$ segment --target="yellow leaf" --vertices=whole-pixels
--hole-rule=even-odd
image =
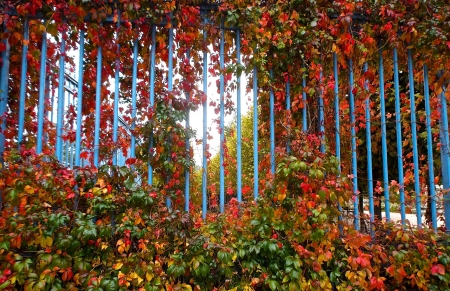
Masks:
[[[113,269],[117,270],[121,269],[121,268],[123,265],[124,264],[120,262],[118,263],[117,263],[113,265]]]
[[[102,188],[105,187],[105,183],[103,179],[98,179],[97,184],[100,185],[98,186]]]
[[[53,241],[52,237],[48,237],[46,239],[45,238],[46,246],[51,246],[53,242]]]
[[[153,274],[151,274],[147,272],[146,275],[146,279],[149,283],[153,278]]]
[[[29,194],[33,194],[35,190],[34,188],[28,185],[26,186],[25,186],[24,190]]]

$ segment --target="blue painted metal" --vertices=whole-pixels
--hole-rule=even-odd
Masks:
[[[302,129],[305,134],[307,131],[308,124],[307,123],[307,95],[304,89],[306,86],[306,78],[307,77],[303,76],[302,81],[302,100],[303,104],[302,113]]]
[[[259,166],[258,155],[258,85],[257,87],[258,79],[258,73],[256,63],[253,69],[253,155],[254,177],[254,200],[257,200],[259,191],[258,186],[259,181],[258,164]]]
[[[406,216],[405,208],[404,185],[403,162],[402,140],[401,129],[401,114],[400,110],[399,83],[398,57],[397,48],[394,48],[393,54],[394,56],[394,83],[395,99],[396,121],[397,145],[398,166],[399,184],[399,190],[401,213],[401,220],[403,225],[405,224]]]
[[[242,139],[241,130],[241,94],[240,87],[241,83],[240,74],[237,77],[237,93],[236,91],[237,97],[237,198],[238,202],[242,202],[242,179],[241,148]],[[240,51],[241,47],[240,31],[239,28],[236,32],[236,52],[237,64],[240,65],[241,61]]]
[[[371,122],[370,118],[371,114],[370,109],[370,95],[368,95],[365,102],[366,134],[367,161],[368,181],[369,208],[370,216],[370,227],[372,235],[374,235],[372,228],[374,221],[374,199],[373,186],[372,159],[371,136]],[[369,89],[367,80],[365,80],[364,86],[367,93]],[[364,72],[368,72],[368,64],[364,62]]]
[[[78,82],[77,96],[78,100],[77,109],[77,120],[76,130],[75,153],[75,166],[80,166],[81,142],[81,138],[82,116],[83,92],[83,76],[84,54],[84,31],[80,29],[79,59]]]
[[[8,97],[8,85],[9,77],[10,55],[10,45],[8,39],[4,39],[3,42],[6,48],[1,54],[3,63],[1,68],[0,83],[0,116],[1,120],[0,145],[0,162],[3,168],[4,159],[3,155],[5,151],[5,137],[4,133],[6,129],[6,120],[5,115],[7,111]],[[0,192],[0,202],[2,202],[2,196]],[[2,203],[0,207],[1,208]]]
[[[352,162],[352,173],[353,177],[352,180],[353,184],[354,206],[354,225],[356,230],[360,230],[359,219],[359,211],[358,207],[359,195],[358,191],[357,168],[357,161],[356,142],[355,119],[355,104],[353,92],[354,84],[353,63],[351,59],[349,61],[349,99],[350,111],[351,133],[351,140]]]
[[[190,193],[190,167],[186,167],[185,170],[185,211],[189,213]],[[189,137],[186,137],[185,145],[186,149],[186,153],[190,159],[190,141]],[[185,125],[186,130],[188,130],[190,126],[189,113],[189,107],[187,107],[186,112],[186,127]],[[186,100],[189,105],[190,97],[190,92],[186,92]],[[190,59],[190,52],[188,49],[186,53],[186,58],[189,63]]]
[[[98,46],[97,50],[98,54],[97,59],[97,69],[96,92],[96,104],[95,117],[94,140],[94,166],[98,168],[99,164],[99,147],[100,129],[101,107],[101,98],[102,76],[102,47]]]
[[[441,161],[441,166],[443,186],[444,196],[443,194],[444,206],[444,213],[446,232],[449,233],[450,231],[450,152],[449,129],[449,124],[447,102],[445,94],[445,87],[444,85],[440,94],[441,107],[440,118],[440,123]]]
[[[169,40],[168,47],[168,91],[170,95],[173,89],[173,27],[171,26],[168,30],[168,36]],[[166,205],[169,209],[171,206],[172,202],[169,196],[167,196],[166,199]],[[171,162],[171,155],[170,154],[167,161]],[[172,20],[172,13],[170,13],[170,20]]]
[[[433,149],[433,140],[431,128],[431,121],[430,114],[431,116],[430,103],[429,89],[428,72],[428,68],[425,63],[423,66],[424,73],[423,71],[424,77],[424,93],[426,116],[427,145],[428,164],[429,178],[429,187],[428,191],[431,201],[431,206],[432,226],[435,231],[437,230],[436,202],[436,195],[434,179],[434,172]]]
[[[64,148],[62,137],[63,133],[62,128],[63,128],[64,116],[65,94],[65,36],[65,32],[62,33],[60,50],[59,71],[58,98],[57,118],[56,131],[56,155],[57,159],[61,162],[63,161],[63,146]]]
[[[273,175],[275,175],[275,126],[274,105],[274,97],[273,88],[271,84],[270,89],[270,153],[271,173]],[[273,69],[270,69],[270,77],[272,83],[273,81]]]
[[[421,200],[420,196],[421,190],[420,191],[419,168],[418,155],[417,136],[417,132],[415,104],[414,83],[414,75],[412,59],[412,53],[411,49],[407,49],[408,59],[408,70],[410,93],[410,109],[412,137],[413,149],[414,175],[414,186],[416,198],[416,213],[418,226],[421,227],[422,225]]]
[[[336,134],[335,132],[336,152],[335,154],[338,159],[340,161],[341,157],[340,140],[340,115],[339,94],[339,84],[338,69],[338,65],[337,54],[333,52],[333,62],[334,82],[335,80],[334,89],[335,98],[334,100],[335,122]],[[341,170],[341,165],[339,161],[338,168],[338,171],[340,174]]]
[[[151,34],[152,42],[151,56],[150,73],[150,90],[149,94],[150,102],[150,106],[153,113],[154,107],[154,99],[155,91],[154,93],[155,79],[155,64],[156,42],[156,25],[152,25],[152,36]],[[153,168],[151,164],[151,160],[149,157],[148,166],[148,184],[151,185],[153,184]],[[153,128],[151,134],[150,132],[149,143],[149,156],[152,152],[151,151],[153,148],[154,144],[153,133]]]
[[[118,108],[119,102],[119,90],[120,56],[120,52],[119,35],[121,19],[121,14],[119,9],[118,12],[118,18],[116,35],[117,49],[116,53],[117,55],[115,61],[115,79],[114,101],[113,126],[113,141],[114,145],[113,150],[113,157],[112,161],[113,165],[117,165],[118,155],[117,149],[118,135],[118,126],[119,112]]]
[[[335,130],[336,128],[335,137],[335,154],[339,162],[337,168],[339,177],[341,173],[341,166],[340,162],[341,158],[340,139],[340,115],[339,88],[338,65],[338,59],[335,51],[333,54],[333,64],[334,82],[335,80],[334,87],[334,93],[335,97],[334,100],[335,122]],[[340,203],[338,203],[338,209],[341,214],[342,212],[342,207]],[[341,235],[343,232],[343,226],[339,224],[339,228]],[[341,221],[342,219],[342,215],[339,215],[338,220]]]
[[[318,99],[319,107],[319,132],[321,141],[320,148],[320,152],[324,153],[325,151],[325,136],[324,117],[324,107],[323,94],[323,90],[319,88],[319,95]],[[320,82],[320,87],[322,87],[323,72],[322,65],[321,67],[319,76]]]
[[[25,111],[26,88],[27,76],[27,54],[28,50],[29,30],[29,21],[26,17],[24,24],[24,33],[23,37],[24,37],[22,49],[21,72],[20,95],[19,111],[18,122],[19,122],[18,127],[18,143],[19,149],[22,142],[24,129]]]
[[[208,71],[208,54],[207,50],[203,50],[203,91],[205,95],[205,99],[202,105],[203,109],[203,140],[202,145],[203,143],[202,154],[203,161],[202,182],[202,218],[206,220],[207,206],[207,141],[208,137],[207,126],[207,103]],[[203,29],[203,40],[206,47],[207,41],[207,31]]]
[[[138,38],[135,38],[133,44],[133,61],[132,82],[132,111],[131,115],[132,119],[131,129],[132,131],[135,129],[136,111],[136,102],[137,80],[137,70],[138,46],[139,45]],[[135,134],[131,133],[130,158],[135,158],[135,153],[136,141]]]
[[[224,30],[222,24],[221,28],[220,43],[220,99],[220,190],[219,197],[220,201],[219,204],[220,208],[220,212],[224,212],[224,205],[225,201],[224,196],[225,191],[224,190],[224,148],[225,144],[224,142],[225,138],[224,133],[224,76],[223,72],[224,68]]]
[[[286,84],[286,109],[289,113],[290,114],[291,107],[290,92],[290,77],[288,73]],[[290,146],[290,142],[289,140],[287,141],[286,150],[287,154],[290,154],[291,151]],[[290,119],[288,122],[288,128],[290,131]]]
[[[70,164],[69,161],[70,161],[69,157],[70,149],[71,149],[70,145],[70,141],[66,140],[68,141],[63,142],[66,144],[66,150],[64,154],[65,158],[65,164],[67,168]],[[71,93],[69,92],[67,92],[68,108],[70,105],[71,100],[70,102]]]
[[[45,30],[42,35],[41,61],[40,68],[40,79],[38,111],[38,125],[37,132],[36,149],[36,153],[38,154],[42,153],[43,141],[43,130],[45,110],[44,104],[45,102],[45,83],[47,55],[47,35]]]
[[[385,210],[386,220],[390,222],[390,206],[388,174],[387,149],[386,132],[386,123],[385,100],[384,73],[383,58],[382,51],[380,48],[379,55],[379,92],[380,96],[381,118],[381,126],[382,156],[383,178],[383,189],[385,201]]]

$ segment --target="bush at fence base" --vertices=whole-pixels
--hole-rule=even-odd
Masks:
[[[290,195],[280,197],[277,189],[256,203],[249,203],[241,207],[233,199],[224,215],[211,215],[204,223],[195,212],[189,216],[177,210],[169,211],[164,207],[164,199],[155,191],[139,187],[133,181],[133,174],[126,168],[112,168],[96,173],[91,169],[79,169],[75,179],[73,172],[63,168],[49,157],[8,156],[8,167],[1,172],[0,184],[3,197],[3,207],[0,222],[0,289],[9,290],[333,290],[450,290],[450,238],[425,230],[405,230],[390,224],[379,224],[375,239],[344,226],[344,235],[340,234],[335,218],[336,210],[330,201],[309,195]],[[283,184],[283,179],[277,185]]]

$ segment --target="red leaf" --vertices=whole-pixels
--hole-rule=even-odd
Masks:
[[[431,269],[431,273],[434,275],[440,274],[441,275],[445,275],[445,269],[443,265],[441,264],[436,264],[434,265],[433,265]]]

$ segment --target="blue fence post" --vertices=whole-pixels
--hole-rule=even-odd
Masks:
[[[185,170],[185,212],[189,212],[190,190],[190,167],[186,167]],[[190,160],[190,141],[189,137],[186,137],[185,143],[186,153]],[[189,106],[187,106],[186,111],[186,130],[188,130],[190,126],[189,114],[190,114]],[[188,105],[190,101],[190,92],[186,92],[186,99]],[[190,53],[188,49],[186,53],[186,58],[189,63],[190,59]]]
[[[355,104],[353,92],[354,82],[353,67],[353,63],[351,59],[349,61],[349,99],[350,111],[351,133],[351,140],[352,162],[352,173],[353,177],[352,180],[353,184],[354,206],[354,221],[355,229],[358,230],[360,229],[359,221],[359,211],[358,207],[359,197],[358,189],[357,170],[357,160],[356,143],[355,120]]]
[[[136,123],[136,98],[137,92],[136,94],[137,88],[137,67],[138,49],[139,41],[137,37],[135,35],[133,43],[133,61],[132,82],[132,109],[131,118],[132,116],[131,130],[134,131]],[[130,157],[131,158],[135,158],[135,148],[136,140],[135,136],[132,131],[131,136]]]
[[[10,55],[10,44],[7,38],[2,40],[6,48],[1,54],[3,63],[1,68],[0,83],[0,116],[1,120],[0,147],[0,161],[2,168],[4,163],[5,141],[5,135],[4,135],[6,128],[6,119],[5,115],[7,111],[8,97],[8,85],[9,77]],[[2,202],[2,196],[0,192],[0,202]],[[0,210],[2,205],[0,204]]]
[[[173,27],[172,24],[168,30],[168,42],[169,40],[168,47],[168,90],[169,94],[172,94],[173,88],[173,37]],[[166,206],[170,209],[172,205],[172,203],[171,199],[168,195],[166,198]],[[171,11],[169,18],[170,22],[172,22],[172,13]],[[168,161],[171,162],[171,156],[169,153]],[[167,178],[167,183],[169,179],[170,178]]]
[[[61,162],[63,161],[63,147],[64,147],[62,138],[63,132],[62,132],[64,117],[65,93],[65,33],[65,29],[62,33],[61,42],[60,54],[59,67],[59,73],[58,96],[57,118],[56,131],[56,155],[57,159]]]
[[[320,65],[319,84],[319,96],[318,100],[319,106],[319,131],[321,143],[320,146],[320,151],[321,153],[325,153],[325,137],[324,116],[324,107],[323,92],[322,88],[323,70],[322,65]]]
[[[19,122],[18,127],[18,147],[20,148],[23,139],[25,112],[26,87],[27,75],[27,54],[28,50],[29,30],[29,21],[26,17],[24,24],[24,33],[23,37],[24,37],[22,49],[21,70],[20,96],[19,110],[18,121]]]
[[[338,65],[338,61],[337,54],[335,51],[333,54],[333,62],[334,86],[334,100],[335,122],[335,127],[336,131],[335,136],[335,144],[336,142],[335,150],[335,154],[338,160],[337,170],[340,177],[341,171],[341,160],[340,137],[340,111],[339,92],[339,88]],[[338,209],[342,214],[342,206],[338,202]],[[339,227],[341,234],[343,231],[343,227],[341,224]],[[340,220],[342,220],[342,215],[340,214],[338,218]]]
[[[113,156],[112,161],[113,165],[117,165],[118,157],[117,145],[118,139],[118,126],[119,112],[118,108],[119,102],[119,90],[120,56],[120,50],[119,35],[121,20],[121,13],[118,9],[118,18],[116,36],[116,53],[117,55],[115,59],[115,77],[114,102],[113,111],[114,109],[113,124],[113,141],[114,145],[113,150]]]
[[[371,135],[371,122],[370,118],[371,114],[370,109],[370,99],[369,95],[366,98],[365,103],[366,133],[366,143],[367,153],[368,187],[369,200],[370,222],[370,228],[372,236],[374,236],[373,228],[374,218],[374,207],[373,184],[372,161]],[[369,89],[367,80],[365,80],[364,86],[367,94],[369,94]],[[364,72],[368,72],[368,66],[367,61],[364,65]]]
[[[45,30],[42,34],[41,62],[40,67],[40,83],[39,90],[38,113],[38,123],[37,134],[36,149],[36,153],[38,154],[42,153],[43,141],[43,130],[45,110],[44,104],[45,102],[45,78],[46,74],[47,48],[47,35]]]
[[[436,204],[436,195],[434,179],[434,172],[433,149],[433,140],[431,126],[431,121],[430,114],[431,116],[430,104],[429,89],[428,72],[428,68],[426,63],[423,66],[424,73],[423,71],[424,77],[424,93],[426,116],[426,120],[427,142],[427,149],[429,177],[429,183],[430,189],[429,187],[428,191],[431,201],[431,206],[432,226],[435,231],[437,230]]]
[[[69,167],[70,165],[70,160],[69,156],[71,145],[69,140],[62,142],[66,144],[65,157],[65,163],[66,167]],[[68,105],[66,106],[70,107],[71,100],[71,94],[69,90],[67,93],[67,97]]]
[[[224,68],[224,33],[223,22],[221,26],[220,47],[220,89],[219,87],[220,93],[220,194],[219,192],[220,198],[220,212],[224,212],[224,180],[224,148],[225,144],[224,142],[225,138],[224,133],[224,76],[223,72]]]
[[[208,82],[208,53],[206,49],[203,52],[203,91],[205,95],[205,99],[202,105],[203,109],[203,139],[202,143],[203,147],[202,148],[203,159],[202,182],[202,218],[206,220],[207,208],[207,142],[208,138],[207,125],[207,104],[208,100],[207,96],[208,96],[207,92]],[[203,41],[206,48],[207,42],[207,32],[205,28],[203,31]]]
[[[412,53],[411,49],[407,49],[408,59],[408,72],[410,92],[410,108],[412,136],[413,150],[414,176],[414,186],[416,197],[416,208],[417,222],[419,227],[423,226],[422,225],[421,202],[420,196],[421,192],[420,187],[419,172],[418,151],[417,142],[417,135],[416,116],[415,107],[414,80],[414,71],[412,60]]]
[[[77,96],[78,100],[77,109],[77,119],[75,152],[75,166],[80,166],[81,142],[81,138],[82,116],[83,92],[83,82],[84,48],[84,30],[80,30],[79,59],[78,83]]]
[[[259,176],[258,167],[259,163],[258,150],[258,85],[257,87],[258,79],[258,73],[256,63],[253,69],[253,156],[254,176],[253,174],[254,182],[254,200],[258,200],[259,188]]]
[[[97,65],[96,96],[96,108],[95,110],[96,114],[95,118],[94,141],[94,165],[97,169],[99,165],[99,147],[100,129],[101,107],[101,99],[102,77],[102,47],[98,46],[97,50],[98,54],[97,61]]]
[[[307,131],[308,124],[307,123],[307,95],[305,91],[306,83],[306,77],[304,76],[302,78],[302,100],[303,104],[302,113],[302,129],[305,134]],[[305,68],[305,66],[302,67]],[[304,72],[302,73],[304,74]]]
[[[270,87],[270,154],[271,174],[275,176],[275,126],[274,105],[274,100],[273,85],[271,84]],[[271,67],[270,72],[270,80],[272,84],[273,81],[274,83],[273,76],[273,70]]]
[[[398,56],[397,49],[398,48],[394,47],[393,56],[394,54],[394,83],[395,99],[396,121],[397,145],[398,166],[399,184],[399,189],[401,209],[401,217],[402,225],[406,224],[405,223],[406,217],[405,207],[404,186],[403,161],[402,141],[401,128],[401,117],[400,106],[399,87],[399,83]]]
[[[150,71],[150,88],[149,92],[150,104],[150,108],[154,114],[154,98],[155,92],[154,94],[155,76],[155,64],[156,42],[156,26],[154,23],[152,26],[152,33],[151,37],[152,41],[151,58]],[[151,164],[151,158],[149,157],[148,166],[148,184],[153,186],[153,168]],[[152,154],[153,145],[154,141],[153,136],[153,123],[150,130],[152,130],[150,134],[149,141],[149,156]],[[154,119],[153,116],[151,123]]]
[[[445,94],[445,87],[444,85],[440,94],[441,107],[440,108],[440,140],[441,146],[440,150],[441,154],[441,161],[443,188],[444,193],[443,197],[444,201],[444,213],[446,233],[450,233],[450,147],[449,134],[448,113],[447,102]]]
[[[237,77],[237,89],[236,93],[237,97],[237,151],[237,198],[238,202],[242,202],[242,179],[241,148],[242,139],[241,132],[241,89],[240,91],[241,79],[239,74]],[[237,63],[239,67],[241,63],[240,49],[241,49],[240,29],[236,29],[236,53]]]
[[[288,111],[289,117],[290,118],[291,103],[290,94],[290,79],[289,72],[287,76],[286,87],[286,110]],[[291,151],[290,146],[290,141],[288,138],[286,146],[286,150],[287,154],[290,154]],[[288,120],[287,129],[290,131],[290,120]],[[290,132],[288,133],[290,136]]]
[[[384,70],[382,50],[380,47],[379,56],[379,90],[380,96],[381,118],[381,131],[382,153],[383,180],[383,189],[385,201],[385,210],[386,220],[390,222],[390,205],[388,177],[387,153],[386,128],[385,98],[384,75]]]

